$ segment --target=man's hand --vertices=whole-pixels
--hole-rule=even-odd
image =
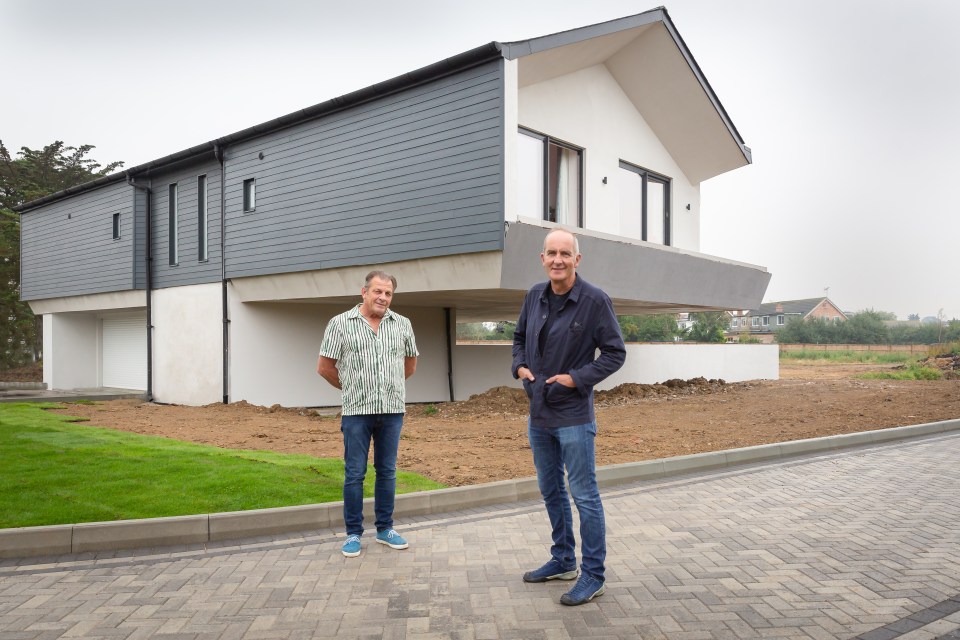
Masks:
[[[551,384],[555,382],[559,383],[563,386],[571,388],[575,388],[576,384],[573,379],[569,374],[559,374],[551,377],[546,380],[546,384]]]
[[[528,380],[532,382],[536,380],[532,372],[526,367],[522,366],[517,369],[517,374],[518,378],[522,380],[524,379]]]
[[[318,363],[317,372],[334,387],[338,389],[342,389],[339,377],[339,370],[336,368],[337,360],[321,356],[318,359]]]

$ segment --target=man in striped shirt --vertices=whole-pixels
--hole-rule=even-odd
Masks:
[[[405,380],[415,373],[418,353],[411,324],[407,318],[389,310],[397,283],[396,278],[382,271],[372,271],[367,276],[361,291],[362,302],[350,310],[334,317],[327,325],[320,350],[317,372],[329,383],[342,391],[341,429],[344,439],[345,474],[343,492],[343,511],[347,537],[341,548],[344,556],[355,557],[361,553],[360,538],[363,532],[363,485],[371,440],[374,445],[376,541],[395,549],[407,549],[408,542],[393,529],[393,514],[395,499],[397,454],[405,406]]]

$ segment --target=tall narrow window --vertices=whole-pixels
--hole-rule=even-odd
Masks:
[[[121,239],[120,217],[120,213],[113,213],[112,216],[112,236],[114,240]]]
[[[255,210],[256,202],[256,188],[255,179],[251,178],[243,181],[243,210],[246,212],[250,212]]]
[[[583,226],[583,150],[574,146],[526,129],[520,129],[518,137],[518,187],[517,200],[519,214],[572,226]]]
[[[168,192],[168,234],[169,256],[169,265],[174,266],[178,265],[178,185],[175,183],[169,185]]]
[[[671,245],[670,202],[670,178],[655,173],[621,160],[618,177],[620,201],[621,234],[626,236],[664,245]]]
[[[197,187],[198,237],[198,261],[208,261],[208,220],[207,197],[207,180],[206,175],[198,176]]]

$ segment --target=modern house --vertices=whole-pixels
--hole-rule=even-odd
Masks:
[[[727,333],[728,339],[736,339],[745,335],[770,344],[774,341],[774,332],[785,325],[791,319],[821,318],[838,322],[847,320],[847,316],[827,297],[764,303],[756,308],[732,313]]]
[[[44,379],[51,388],[115,387],[144,390],[156,401],[189,404],[235,401],[293,406],[337,405],[340,395],[315,374],[318,347],[327,320],[358,301],[364,275],[373,267],[389,270],[400,282],[392,307],[412,319],[422,355],[416,376],[409,381],[409,402],[465,398],[481,380],[508,380],[508,358],[455,345],[455,322],[514,320],[527,287],[544,278],[538,256],[546,230],[560,225],[580,234],[582,276],[607,290],[619,313],[656,313],[757,307],[771,277],[764,268],[700,253],[700,182],[751,163],[749,150],[664,8],[632,16],[525,41],[486,44],[424,68],[21,206],[22,296],[44,320]]]

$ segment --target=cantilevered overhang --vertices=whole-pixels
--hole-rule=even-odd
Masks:
[[[459,322],[514,320],[529,286],[546,278],[539,259],[544,237],[552,225],[518,222],[507,226],[503,251],[479,252],[375,265],[344,267],[306,272],[232,279],[232,288],[238,300],[247,303],[276,302],[324,304],[346,306],[357,303],[365,274],[374,267],[384,269],[397,277],[399,284],[393,305],[400,311],[405,306],[454,309]],[[631,241],[584,231],[578,235],[582,257],[579,274],[611,295],[618,314],[635,314],[755,308],[759,305],[771,276],[764,268],[639,241]]]
[[[518,60],[518,84],[520,88],[601,64],[605,66],[687,176],[693,182],[699,182],[751,163],[751,153],[665,11],[661,8],[625,18],[529,40],[500,44],[504,57]]]

